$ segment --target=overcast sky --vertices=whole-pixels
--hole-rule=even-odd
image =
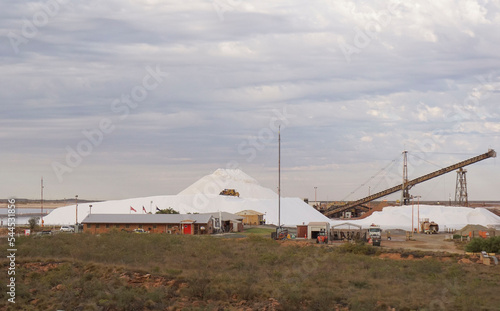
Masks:
[[[18,197],[36,199],[40,197],[40,178],[44,178],[46,198],[114,199],[175,194],[219,168],[238,167],[264,185],[276,191],[278,176],[278,128],[281,124],[282,195],[315,198],[314,186],[320,200],[356,199],[401,183],[402,151],[408,150],[410,179],[499,147],[500,59],[500,1],[300,1],[186,0],[34,1],[4,0],[0,14],[0,97],[0,198]],[[500,166],[494,158],[467,167],[469,200],[500,200]],[[417,186],[410,192],[425,199],[446,200],[455,194],[456,173]]]

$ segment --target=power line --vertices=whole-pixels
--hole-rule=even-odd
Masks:
[[[435,166],[439,168],[443,168],[443,167],[439,165],[429,161],[425,159],[414,154],[410,154],[410,155],[423,161]]]
[[[358,187],[347,195],[347,196],[342,199],[342,201],[344,201],[353,194],[363,187],[367,185],[366,184],[372,180],[387,169],[389,167],[395,163],[398,159],[400,160],[399,154],[395,159],[394,159],[387,165],[379,171],[374,175],[373,175],[364,182]]]

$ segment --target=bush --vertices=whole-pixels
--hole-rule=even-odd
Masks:
[[[341,252],[345,253],[349,253],[365,255],[371,255],[376,254],[377,250],[376,248],[363,242],[358,242],[360,243],[346,243],[342,245],[339,249]]]
[[[29,226],[31,231],[34,231],[38,226],[38,222],[40,218],[38,217],[32,217],[28,220],[28,224]]]
[[[475,238],[473,239],[466,245],[465,250],[468,252],[478,252],[485,251],[489,253],[499,253],[500,251],[500,236],[496,237],[493,237],[485,239],[481,238]]]

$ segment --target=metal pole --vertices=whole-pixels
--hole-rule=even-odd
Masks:
[[[417,215],[418,220],[417,222],[418,228],[417,230],[419,234],[420,232],[420,223],[419,208],[419,198],[422,196],[416,196],[417,198]]]
[[[369,210],[371,210],[371,206],[372,206],[371,202],[367,202],[369,203],[367,204],[369,208]],[[371,190],[371,189],[370,185],[368,191],[368,196],[372,195],[370,194]]]
[[[279,163],[278,172],[278,227],[281,228],[280,211],[280,191],[281,193],[280,185],[281,171],[280,166],[281,168],[281,161],[280,163],[281,157],[281,144],[280,131],[280,127],[282,126],[279,126],[279,154],[278,165]]]
[[[412,195],[412,227],[411,231],[413,235],[414,229],[414,200]]]
[[[78,226],[78,200],[77,202],[78,198],[78,195],[76,195],[75,198],[76,205],[75,206],[75,212],[76,218],[75,216],[76,221],[75,222],[75,226]],[[77,231],[76,229],[75,232]]]
[[[317,198],[317,187],[314,187],[315,191],[315,204],[317,209],[318,209]]]
[[[406,205],[406,199],[407,199],[409,195],[409,191],[407,188],[408,179],[407,162],[407,152],[405,149],[403,152],[403,175],[402,190],[400,206]]]
[[[43,182],[43,177],[42,175],[41,182],[41,225],[42,229],[44,227],[43,214],[43,187],[44,189]]]

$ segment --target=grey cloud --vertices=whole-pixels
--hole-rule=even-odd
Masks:
[[[441,139],[434,152],[481,152],[488,146],[498,144],[498,64],[498,4],[478,2],[400,3],[395,12],[382,18],[390,2],[339,1],[332,3],[294,1],[283,3],[261,1],[245,2],[225,12],[222,22],[210,1],[114,1],[102,2],[72,1],[14,53],[7,36],[10,30],[20,35],[24,18],[30,19],[43,2],[31,6],[26,2],[8,1],[0,14],[2,75],[0,85],[3,103],[0,107],[0,142],[14,147],[2,154],[5,163],[16,163],[15,158],[30,160],[30,172],[22,173],[22,178],[39,178],[40,171],[51,175],[50,161],[64,161],[66,146],[75,147],[84,137],[81,131],[96,129],[100,119],[109,118],[117,128],[67,177],[70,184],[80,188],[93,179],[111,180],[113,175],[123,177],[121,170],[153,178],[140,177],[141,184],[120,182],[108,189],[111,197],[156,193],[175,193],[178,189],[169,176],[181,176],[184,170],[193,178],[208,173],[233,160],[270,183],[274,180],[277,148],[275,136],[251,160],[237,148],[269,125],[274,109],[285,107],[296,116],[283,131],[284,164],[302,177],[289,179],[289,194],[297,196],[307,196],[301,179],[327,185],[336,183],[349,173],[349,183],[366,180],[366,167],[377,167],[397,156],[405,146],[419,151],[421,142],[438,133]],[[142,83],[146,66],[158,66],[169,75],[124,120],[111,106],[112,102]],[[368,39],[348,63],[338,41],[354,46],[364,34]],[[54,197],[62,196],[72,187],[58,184],[53,175]],[[471,94],[479,96],[476,102],[466,101]],[[330,199],[342,196],[332,189]],[[38,154],[43,160],[37,160],[27,154]],[[167,166],[169,173],[157,172]],[[478,81],[477,76],[483,77],[487,84]]]

